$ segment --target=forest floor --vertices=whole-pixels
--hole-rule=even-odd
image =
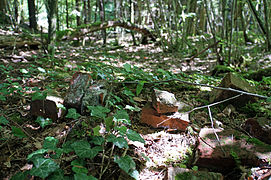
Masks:
[[[63,98],[69,87],[70,80],[73,74],[79,70],[84,71],[84,64],[91,62],[103,63],[112,66],[122,68],[124,64],[130,64],[146,71],[151,71],[161,69],[178,74],[183,72],[189,74],[196,74],[208,76],[215,65],[216,60],[215,57],[207,56],[203,59],[197,58],[192,61],[187,58],[182,58],[176,53],[163,53],[161,49],[153,44],[133,46],[131,45],[102,47],[95,43],[90,47],[76,47],[65,45],[61,46],[57,49],[55,59],[51,59],[45,56],[42,49],[31,50],[27,48],[19,49],[15,49],[4,48],[0,49],[0,66],[7,71],[0,72],[0,81],[4,83],[12,83],[15,90],[13,94],[0,102],[0,116],[4,116],[12,124],[1,128],[0,161],[0,178],[8,179],[18,171],[28,169],[29,165],[26,159],[29,154],[36,150],[41,148],[44,138],[50,136],[55,137],[59,137],[68,132],[69,128],[74,125],[74,121],[64,118],[42,129],[32,118],[29,113],[32,91],[27,87],[43,89],[50,88],[53,94]],[[133,148],[128,153],[133,155],[136,160],[137,166],[140,171],[140,179],[167,179],[168,173],[168,167],[184,165],[184,161],[189,148],[192,152],[197,145],[198,136],[188,131],[183,132],[175,131],[171,132],[166,129],[158,129],[139,123],[140,113],[133,112],[131,115],[132,123],[132,129],[141,134],[148,145],[143,146],[138,144],[128,144]],[[208,100],[199,88],[186,88],[181,85],[174,87],[168,84],[162,84],[159,88],[174,93],[177,99],[179,99],[193,107],[198,107],[204,105]],[[226,107],[222,107],[215,108],[214,118],[222,122],[224,128],[240,127],[249,116],[245,114],[236,111],[232,112],[225,112]],[[206,109],[195,112],[189,119],[199,128],[207,127],[211,128],[210,118]],[[106,179],[127,179],[123,173],[116,173],[116,169],[113,165],[109,167],[109,172],[105,175]],[[11,125],[21,128],[27,136],[26,138],[20,138],[12,136],[13,132]],[[240,170],[232,173],[223,174],[225,179],[239,179],[245,172]],[[267,53],[263,58],[260,64],[264,67],[271,65],[271,58]],[[140,96],[139,107],[143,107],[149,99],[148,94]],[[213,78],[212,85],[218,85],[221,78]],[[151,161],[142,160],[142,153],[146,155]],[[68,166],[65,171],[72,170]],[[24,94],[15,93],[20,91]],[[191,166],[196,165],[191,162]],[[101,66],[101,69],[106,68]],[[270,90],[270,85],[267,90]]]

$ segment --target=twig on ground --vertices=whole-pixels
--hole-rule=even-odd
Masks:
[[[222,146],[221,145],[220,139],[219,138],[215,130],[214,125],[214,124],[211,111],[210,108],[210,106],[208,106],[208,111],[211,123],[212,128],[214,133],[216,137],[218,142],[221,149],[225,156],[226,154]]]
[[[269,98],[269,97],[248,92],[235,89],[231,88],[227,88],[214,86],[205,84],[195,83],[191,82],[178,79],[174,78],[176,79],[172,79],[159,81],[146,82],[145,84],[152,84],[169,82],[176,81],[186,84],[197,86],[208,87],[215,89],[230,91],[236,92],[242,94],[246,95],[253,96],[265,99]],[[120,83],[130,84],[135,83],[139,83],[139,81],[128,81],[126,82],[117,82]]]
[[[208,105],[197,107],[187,112],[188,113],[190,113],[196,110],[210,107],[215,105],[220,104],[233,99],[238,98],[238,97],[244,95],[242,94],[238,94],[238,95],[225,99],[221,101],[216,102]]]

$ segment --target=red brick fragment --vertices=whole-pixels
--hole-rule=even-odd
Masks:
[[[142,108],[141,121],[141,123],[144,123],[150,125],[155,128],[164,127],[172,129],[177,129],[183,131],[185,131],[189,123],[188,116],[188,114],[184,114],[177,112],[172,115],[168,116],[169,115],[160,115],[160,114],[156,112],[156,110],[149,106],[151,105],[147,104],[146,106]]]
[[[54,121],[63,116],[64,115],[64,111],[61,109],[57,108],[57,104],[63,104],[63,99],[56,97],[52,96],[48,96],[45,100],[36,100],[31,102],[30,108],[30,112],[31,116],[36,117],[41,116],[45,118],[50,118]]]

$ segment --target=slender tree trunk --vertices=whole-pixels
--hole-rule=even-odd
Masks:
[[[65,1],[66,5],[66,27],[69,28],[69,7],[68,0]]]
[[[57,23],[57,28],[56,28],[58,32],[60,29],[60,21],[59,12],[59,8],[57,5],[56,10],[56,18],[57,22],[56,25]]]
[[[95,22],[97,22],[97,13],[99,5],[99,0],[96,0],[95,12],[94,21]]]
[[[57,8],[57,4],[58,0],[45,0],[46,10],[47,10],[48,28],[48,53],[53,57],[54,57],[55,51],[56,32],[57,18],[56,19]]]
[[[214,44],[216,44],[214,49],[217,55],[217,61],[219,64],[223,64],[223,61],[222,63],[221,58],[219,54],[218,47],[216,43],[217,42],[216,33],[212,23],[211,24],[211,20],[208,12],[208,7],[207,0],[204,0],[206,12],[208,13],[206,13],[207,17],[207,20],[210,27],[211,32],[213,36]],[[210,3],[212,3],[211,1]]]
[[[232,60],[231,62],[232,50],[232,44],[234,43],[232,43],[234,28],[234,18],[235,12],[237,1],[238,0],[233,0],[233,2],[231,10],[231,28],[230,39],[229,44],[230,42],[229,50],[228,61],[228,65],[231,64]]]
[[[88,17],[87,10],[87,0],[83,0],[83,18],[84,24],[87,24],[87,18],[88,20],[87,15]]]
[[[100,15],[100,19],[102,23],[105,21],[105,13],[104,4],[104,0],[100,0],[99,3],[99,9]],[[105,29],[103,30],[102,31],[103,41],[103,45],[107,44],[106,43],[106,29]]]
[[[18,0],[14,0],[13,4],[14,8],[14,15],[15,23],[18,24],[19,24],[19,15],[18,11],[19,13],[18,8]]]
[[[264,35],[266,35],[266,30],[263,24],[263,23],[259,17],[256,10],[251,1],[252,0],[247,0],[247,3],[249,7],[252,14],[256,20],[256,21],[258,24],[260,28]]]
[[[35,0],[28,0],[28,8],[29,16],[30,28],[34,30],[37,30],[37,23],[36,19],[35,4]]]
[[[271,49],[270,37],[269,24],[269,17],[268,13],[269,15],[268,5],[266,0],[263,0],[264,10],[265,23],[266,33],[266,38],[267,50],[270,51]]]
[[[130,17],[129,20],[130,18],[130,23],[134,23],[134,5],[132,1],[133,0],[129,0],[130,9],[129,7],[130,13]],[[134,33],[135,32],[131,31],[132,38],[133,40],[133,44],[136,45],[136,40],[134,34]]]
[[[76,1],[76,18],[77,26],[80,26],[81,24],[80,11],[80,0],[76,0],[75,3]]]
[[[6,0],[0,0],[0,12],[4,14],[7,12],[7,4]]]
[[[90,23],[91,23],[92,9],[91,4],[91,0],[87,0],[87,22]]]

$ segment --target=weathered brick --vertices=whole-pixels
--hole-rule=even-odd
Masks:
[[[144,123],[149,125],[155,128],[164,127],[171,129],[176,129],[184,131],[187,127],[189,123],[188,114],[185,114],[177,112],[172,115],[162,115],[160,114],[148,104],[146,106],[142,108],[141,121],[141,123]]]

